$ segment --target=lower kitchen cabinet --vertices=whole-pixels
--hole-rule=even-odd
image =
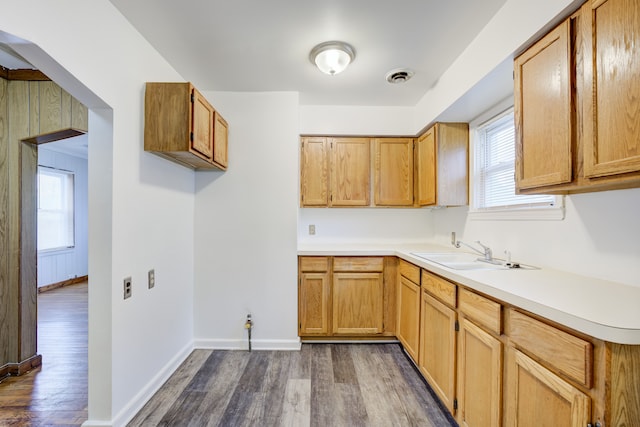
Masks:
[[[383,335],[393,336],[395,319],[395,290],[396,282],[395,278],[397,262],[394,257],[338,257],[306,256],[299,258],[299,276],[298,309],[299,319],[298,332],[301,337],[332,337],[341,338]],[[390,329],[385,330],[385,321],[392,324]]]
[[[420,370],[438,396],[451,413],[454,414],[455,384],[455,373],[456,333],[455,328],[457,315],[455,310],[439,301],[423,290],[421,303],[420,339],[419,362],[418,366]]]
[[[299,335],[325,335],[329,333],[330,329],[329,318],[330,288],[329,257],[305,257],[299,259],[299,291],[298,295],[299,301],[298,307],[299,311]]]
[[[458,406],[457,419],[460,426],[467,427],[481,426],[494,427],[499,427],[501,423],[503,354],[503,345],[500,340],[462,316],[459,321],[458,362],[457,396]]]
[[[519,427],[538,426],[555,426],[584,427],[590,423],[591,415],[591,400],[587,395],[543,366],[521,352],[510,347],[508,354],[508,380],[506,396],[507,402],[506,425]]]
[[[421,295],[420,280],[420,268],[404,261],[400,259],[399,266],[400,273],[398,285],[397,298],[397,338],[402,344],[406,352],[411,356],[414,361],[418,361],[419,349],[419,336]]]
[[[333,334],[339,334],[354,335],[381,334],[383,330],[383,272],[333,272]]]

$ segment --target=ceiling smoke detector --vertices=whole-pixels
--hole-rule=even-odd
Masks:
[[[408,69],[403,68],[400,68],[389,71],[386,75],[386,81],[393,84],[404,83],[410,79],[414,74],[414,72]]]

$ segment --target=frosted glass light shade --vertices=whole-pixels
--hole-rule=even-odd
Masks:
[[[347,67],[355,58],[355,51],[351,46],[343,42],[336,41],[332,41],[319,44],[312,49],[310,55],[310,59],[322,72],[330,75],[334,75],[344,71]]]

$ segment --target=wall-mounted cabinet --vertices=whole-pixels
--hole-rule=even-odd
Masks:
[[[623,0],[590,0],[579,10],[515,59],[514,63],[516,136],[516,188],[519,193],[564,194],[636,187],[640,187],[640,122],[636,118],[640,103],[640,85],[637,71],[640,67],[640,3]]]
[[[209,169],[226,170],[227,166],[228,124],[191,83],[150,83],[146,83],[145,105],[144,150],[148,151],[192,169]]]
[[[414,138],[377,138],[373,140],[374,146],[374,205],[379,206],[412,206],[414,202]]]
[[[437,123],[417,140],[412,137],[358,138],[352,137],[338,138],[317,136],[302,137],[300,166],[301,174],[300,203],[302,207],[374,206],[381,207],[459,206],[468,204],[468,125],[464,123]],[[373,163],[369,160],[373,152]],[[373,190],[369,183],[373,179]],[[373,203],[369,193],[373,193]]]
[[[468,176],[469,136],[467,123],[436,123],[416,140],[416,205],[421,206],[459,206],[468,204]]]
[[[345,207],[368,206],[370,199],[370,138],[362,138],[303,137],[301,149],[301,180],[300,201],[302,207]]]

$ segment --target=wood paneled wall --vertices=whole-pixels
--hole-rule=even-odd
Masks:
[[[41,134],[63,131],[75,124],[77,128],[87,131],[87,109],[51,81],[31,81],[7,80],[0,78],[0,378],[8,374],[19,374],[40,362],[37,353],[37,283],[36,200],[37,146],[22,141]]]

